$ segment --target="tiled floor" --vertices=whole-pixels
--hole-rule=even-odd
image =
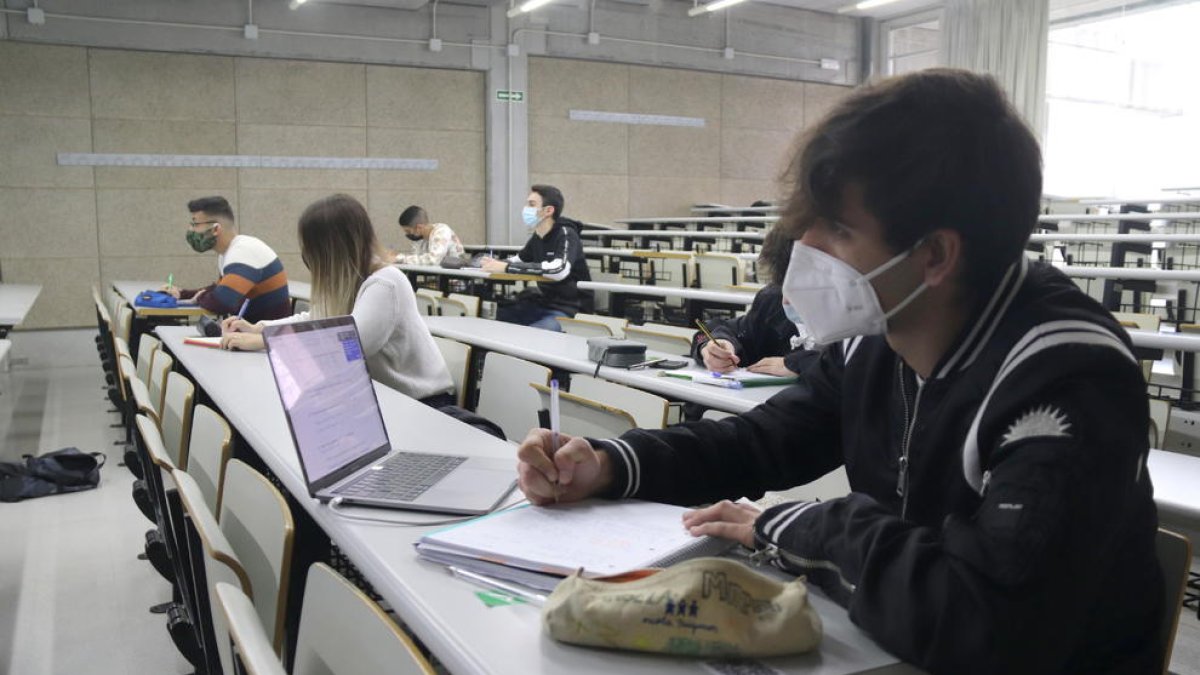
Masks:
[[[121,448],[111,444],[121,433],[108,425],[118,421],[103,398],[101,371],[96,365],[55,368],[16,368],[0,377],[0,460],[13,460],[25,453],[39,453],[69,446],[109,454],[97,490],[0,505],[0,644],[0,673],[27,675],[67,674],[190,673],[193,669],[177,653],[165,629],[166,616],[149,614],[148,607],[170,599],[170,586],[144,561],[137,560],[149,523],[130,500],[131,474],[121,465]]]
[[[170,599],[170,586],[144,561],[136,560],[149,525],[130,499],[131,474],[119,465],[121,448],[112,444],[121,434],[109,425],[118,421],[103,397],[101,373],[87,332],[67,333],[17,334],[13,354],[30,362],[0,375],[0,461],[70,446],[110,455],[98,490],[0,505],[0,672],[16,675],[117,674],[138,673],[169,674],[193,672],[170,643],[163,616],[149,614],[147,607]],[[1194,610],[1183,614],[1170,670],[1178,675],[1200,675],[1200,623]],[[62,366],[51,368],[48,353]]]

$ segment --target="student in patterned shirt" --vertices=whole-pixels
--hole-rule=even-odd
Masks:
[[[208,311],[222,315],[237,314],[245,300],[250,299],[243,317],[249,321],[282,318],[291,314],[290,299],[284,267],[275,252],[260,239],[239,233],[232,209],[227,200],[219,195],[191,200],[187,206],[191,216],[186,237],[193,250],[199,253],[215,250],[218,254],[218,270],[220,277],[217,282],[201,289],[180,289],[170,285],[161,289],[180,299],[191,300]]]
[[[430,223],[426,210],[416,204],[404,209],[399,218],[399,224],[406,238],[414,242],[413,252],[409,254],[398,254],[395,259],[396,263],[423,265],[440,265],[446,257],[461,259],[466,257],[463,246],[458,236],[446,223]]]

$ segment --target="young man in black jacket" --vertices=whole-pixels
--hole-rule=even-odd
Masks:
[[[767,233],[758,260],[759,276],[770,281],[757,293],[749,310],[741,316],[726,320],[708,322],[707,327],[715,340],[710,341],[704,333],[698,331],[693,337],[692,355],[697,363],[714,372],[729,372],[743,366],[752,372],[787,377],[802,374],[819,354],[813,348],[814,342],[791,309],[782,302],[781,285],[788,268],[793,244],[780,229],[775,229]]]
[[[817,341],[829,344],[801,381],[745,415],[652,431],[634,430],[615,440],[568,439],[551,457],[549,432],[534,430],[519,449],[521,487],[535,504],[601,495],[697,504],[794,486],[845,464],[852,494],[822,503],[788,503],[765,510],[724,500],[684,516],[690,532],[732,538],[807,579],[848,608],[850,618],[900,658],[936,673],[1146,673],[1162,671],[1157,635],[1163,591],[1155,550],[1156,512],[1146,468],[1148,411],[1145,384],[1127,336],[1110,314],[1052,267],[1028,263],[1022,250],[1037,220],[1041,187],[1040,154],[1035,140],[990,77],[936,68],[858,89],[813,129],[793,163],[794,190],[778,225],[797,240],[783,291]]]
[[[515,303],[501,306],[496,314],[499,320],[561,332],[557,317],[572,317],[581,310],[586,292],[578,289],[577,282],[591,280],[578,232],[562,216],[564,200],[561,191],[550,185],[533,185],[522,213],[523,222],[532,232],[529,241],[515,257],[507,261],[484,259],[480,266],[484,271],[540,275],[546,279],[522,292]]]

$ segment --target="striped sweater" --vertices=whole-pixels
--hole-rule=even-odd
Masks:
[[[274,251],[260,239],[247,235],[240,234],[233,238],[227,250],[218,257],[218,270],[221,276],[217,283],[207,289],[198,299],[197,304],[216,314],[236,314],[247,297],[249,301],[244,317],[247,321],[254,322],[265,319],[277,319],[292,315],[286,275],[282,263]]]

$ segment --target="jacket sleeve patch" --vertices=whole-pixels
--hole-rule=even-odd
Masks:
[[[1001,438],[1000,447],[1031,438],[1062,437],[1070,437],[1071,424],[1065,413],[1056,407],[1049,405],[1045,405],[1031,409],[1025,413],[1010,425]]]

